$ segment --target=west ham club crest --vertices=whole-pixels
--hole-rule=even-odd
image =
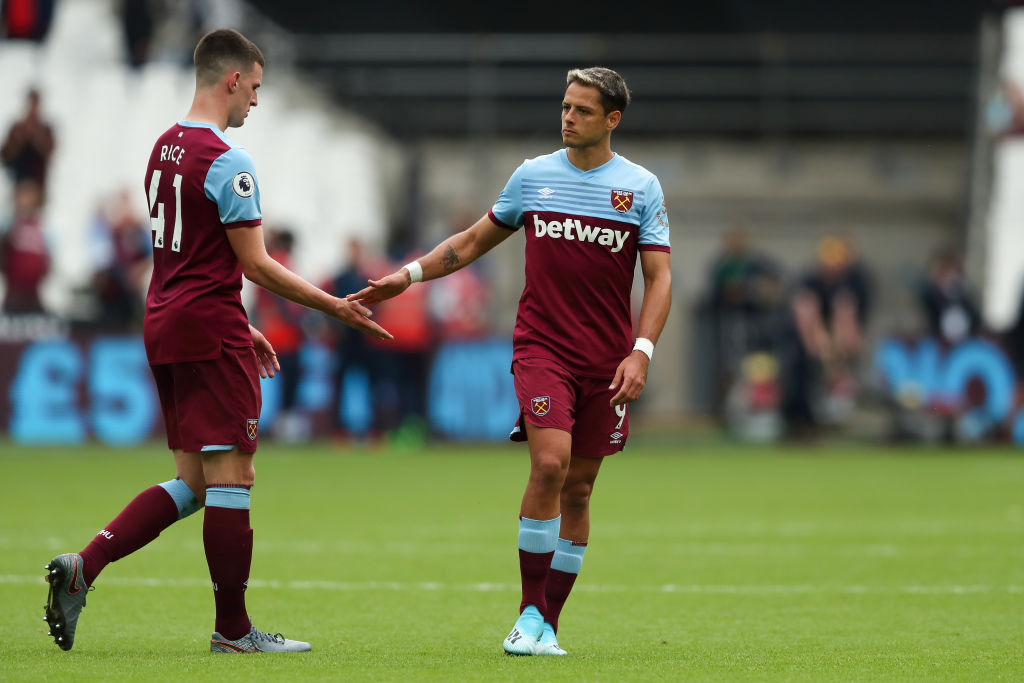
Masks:
[[[622,213],[626,213],[631,209],[633,202],[633,192],[624,190],[611,190],[611,204],[615,211]]]
[[[550,396],[543,396],[541,397],[535,397],[531,399],[531,408],[534,414],[538,416],[544,416],[550,411]]]

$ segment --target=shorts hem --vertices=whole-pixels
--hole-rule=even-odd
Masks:
[[[230,444],[222,444],[212,449],[207,445],[199,445],[189,444],[190,448],[180,444],[177,448],[187,453],[195,453],[206,454],[220,452],[226,452],[237,449],[240,452],[250,454],[255,453],[257,449],[257,444],[248,445],[238,442],[234,442]],[[177,450],[172,447],[171,450]]]
[[[571,435],[572,431],[571,427],[558,426],[554,425],[547,425],[539,424],[527,418],[525,413],[521,413],[521,422],[527,422],[537,428],[556,429],[563,431]],[[525,425],[522,431],[525,437]]]

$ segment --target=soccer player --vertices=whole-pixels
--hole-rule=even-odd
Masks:
[[[164,528],[204,507],[203,540],[214,591],[216,614],[211,651],[233,653],[307,651],[311,645],[258,631],[249,621],[244,598],[252,556],[252,530],[249,526],[250,490],[254,482],[253,458],[257,445],[261,401],[259,377],[273,376],[280,368],[271,345],[248,321],[240,297],[243,274],[250,280],[290,300],[321,311],[373,336],[390,339],[390,334],[369,319],[370,311],[358,304],[326,294],[269,257],[263,244],[259,185],[250,155],[223,135],[227,127],[240,127],[256,103],[264,62],[260,49],[235,30],[216,30],[202,37],[195,50],[196,92],[188,115],[159,137],[150,156],[145,182],[154,236],[154,267],[147,299],[143,338],[156,384],[178,477],[143,491],[80,552],[58,555],[47,566],[50,586],[45,615],[56,643],[64,650],[72,649],[78,619],[89,589],[104,567],[152,542]]]
[[[559,614],[578,574],[589,537],[589,498],[603,458],[623,449],[629,430],[627,404],[637,399],[643,389],[654,348],[669,312],[671,279],[668,217],[660,184],[653,174],[611,151],[610,138],[631,98],[625,83],[615,71],[596,67],[568,71],[560,125],[565,149],[526,161],[514,172],[489,213],[466,230],[443,241],[428,254],[348,297],[367,306],[401,293],[413,283],[445,276],[474,261],[524,226],[526,233],[525,287],[520,301],[513,339],[513,376],[521,413],[512,440],[528,439],[532,466],[520,510],[518,543],[522,589],[520,615],[502,647],[514,655],[563,655],[556,639]],[[636,338],[632,334],[630,294],[638,252],[645,285]]]

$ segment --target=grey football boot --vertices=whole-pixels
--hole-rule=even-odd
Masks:
[[[250,632],[241,638],[234,640],[228,640],[215,631],[212,635],[210,648],[211,652],[226,653],[240,653],[300,652],[311,651],[310,643],[286,639],[279,633],[273,635],[260,631],[252,626]]]
[[[72,649],[79,616],[86,603],[86,596],[89,591],[82,576],[83,561],[80,555],[76,553],[60,554],[44,566],[49,572],[46,577],[49,587],[44,619],[49,625],[49,634],[60,648],[66,651]]]

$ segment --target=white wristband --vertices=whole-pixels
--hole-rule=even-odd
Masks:
[[[639,350],[646,354],[650,360],[653,360],[654,344],[648,338],[637,338],[634,345],[633,350]]]
[[[423,278],[422,266],[415,260],[403,266],[403,267],[409,271],[411,282],[416,283],[421,282]]]

